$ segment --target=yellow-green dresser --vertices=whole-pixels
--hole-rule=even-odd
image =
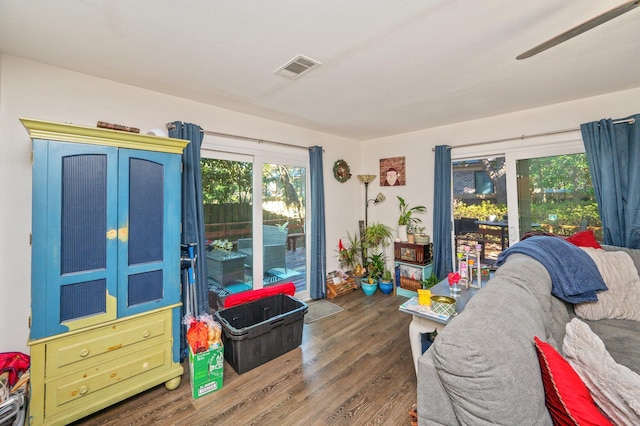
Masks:
[[[178,388],[183,370],[180,360],[180,252],[181,154],[188,141],[125,132],[27,119],[20,119],[33,140],[31,329],[29,344],[31,348],[31,391],[29,409],[30,424],[67,424],[149,388],[164,383],[169,390]]]

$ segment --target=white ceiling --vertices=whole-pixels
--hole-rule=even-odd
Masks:
[[[620,0],[273,0],[140,0],[130,1],[86,0],[0,0],[0,51],[33,60],[249,114],[359,140],[365,140],[633,88],[640,87],[640,7],[530,59],[515,61],[516,55],[624,1]],[[274,74],[275,70],[299,53],[319,61],[323,65],[294,81]]]

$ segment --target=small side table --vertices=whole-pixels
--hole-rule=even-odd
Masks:
[[[399,307],[399,311],[413,315],[413,319],[409,326],[409,335],[415,371],[417,375],[417,360],[422,354],[422,350],[421,333],[431,332],[435,329],[439,332],[448,324],[452,317],[444,320],[406,309],[406,304],[418,297],[414,297]],[[463,287],[460,296],[456,296],[456,310],[457,314],[461,313],[464,309],[467,303],[478,290],[477,288],[469,288],[468,290]],[[450,296],[449,285],[446,279],[440,282],[431,288],[432,295]]]
[[[221,285],[225,286],[229,283],[236,282],[244,282],[244,261],[246,255],[235,252],[224,253],[215,250],[206,254],[208,276],[214,279]]]

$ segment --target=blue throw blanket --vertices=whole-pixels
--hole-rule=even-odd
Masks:
[[[564,301],[575,304],[584,302],[597,301],[597,291],[608,290],[601,275],[591,257],[578,247],[561,238],[545,236],[534,236],[521,241],[506,250],[499,255],[496,264],[498,266],[502,265],[508,256],[515,253],[526,254],[543,264],[550,274],[552,282],[552,294]]]

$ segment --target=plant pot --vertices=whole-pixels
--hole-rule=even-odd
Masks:
[[[362,289],[365,294],[365,295],[370,296],[374,294],[378,286],[378,282],[374,280],[374,284],[369,284],[368,278],[365,278],[361,279],[361,285]]]
[[[402,242],[407,242],[407,226],[405,225],[398,225],[398,230],[397,228],[398,236],[398,237],[401,241]]]
[[[430,243],[430,236],[426,235],[415,235],[415,241],[418,245],[419,244],[425,245]]]
[[[389,294],[393,292],[393,282],[391,281],[385,281],[381,280],[378,282],[378,286],[380,290],[383,294]]]

